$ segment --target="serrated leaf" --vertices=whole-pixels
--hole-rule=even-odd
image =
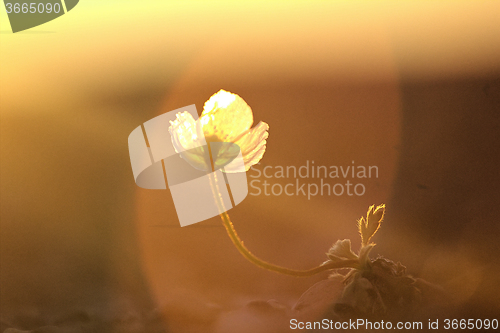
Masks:
[[[346,260],[357,260],[358,256],[351,250],[351,243],[349,239],[345,239],[343,240],[339,240],[331,247],[327,253],[328,258],[332,261],[335,262]]]
[[[374,207],[374,205],[370,206],[367,213],[366,220],[363,216],[359,221],[358,219],[358,224],[359,232],[361,236],[363,246],[367,245],[372,237],[373,237],[380,227],[381,223],[382,223],[385,212],[385,205],[384,204]]]

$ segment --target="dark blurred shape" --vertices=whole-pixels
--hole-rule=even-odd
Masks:
[[[499,167],[500,163],[500,79],[496,76],[423,81],[403,80],[402,85],[403,115],[401,152],[398,175],[394,183],[394,196],[388,203],[389,211],[386,224],[393,229],[379,238],[381,254],[403,261],[412,273],[442,286],[453,295],[453,307],[455,314],[473,318],[493,316],[500,314],[500,288],[500,261],[495,247],[500,231],[498,212],[500,177]]]
[[[500,181],[499,167],[500,163],[500,80],[496,78],[463,78],[458,80],[416,81],[403,81],[401,86],[403,106],[402,143],[398,176],[395,182],[395,190],[391,205],[392,223],[409,233],[419,233],[422,237],[441,242],[466,242],[481,247],[487,244],[487,240],[500,231],[496,210],[498,209]]]

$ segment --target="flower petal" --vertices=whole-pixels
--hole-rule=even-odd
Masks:
[[[205,137],[207,141],[234,142],[241,134],[250,129],[253,122],[253,115],[250,106],[239,96],[223,90],[221,90],[209,98],[209,100],[204,104],[204,109],[200,119]]]
[[[179,112],[176,116],[176,120],[170,121],[171,125],[169,129],[171,136],[172,143],[176,152],[180,154],[180,156],[196,169],[206,171],[211,169],[210,159],[208,154],[208,150],[206,144],[199,121],[195,121],[191,114],[188,112]]]
[[[248,171],[250,167],[258,163],[261,159],[265,151],[266,147],[266,140],[268,137],[268,131],[269,127],[267,123],[263,122],[259,122],[259,124],[253,128],[249,130],[238,138],[235,142],[240,148],[245,166],[245,170]],[[240,168],[234,169],[230,163],[224,167],[224,172],[241,172]]]
[[[177,153],[190,149],[204,145],[205,143],[204,136],[199,134],[197,123],[194,119],[190,113],[185,111],[177,113],[176,120],[170,121],[171,127],[170,125],[169,130],[174,148]]]

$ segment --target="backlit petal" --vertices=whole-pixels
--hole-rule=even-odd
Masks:
[[[176,152],[180,154],[183,159],[196,169],[206,171],[211,170],[211,166],[208,152],[199,121],[195,121],[191,114],[188,112],[181,112],[176,115],[176,120],[170,121],[171,125],[169,129],[171,136],[172,143]]]
[[[259,124],[245,133],[239,138],[234,142],[240,147],[242,154],[246,171],[250,170],[250,167],[256,164],[261,160],[266,148],[266,140],[268,137],[268,131],[269,127],[267,123],[263,122],[259,122]],[[234,170],[231,167],[231,163],[223,169],[227,172],[241,172],[241,170]]]
[[[253,122],[253,116],[252,111],[248,104],[239,96],[223,90],[221,90],[215,94],[206,102],[200,119],[205,137],[207,141],[230,142],[234,142],[241,134],[250,129]]]

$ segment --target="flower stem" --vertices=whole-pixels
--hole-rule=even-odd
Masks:
[[[224,226],[231,240],[241,254],[252,263],[262,268],[279,273],[299,277],[305,277],[314,275],[330,269],[349,268],[356,268],[359,264],[357,260],[345,260],[341,262],[332,262],[325,264],[306,270],[298,270],[290,269],[272,264],[260,259],[253,254],[244,246],[243,242],[239,237],[235,229],[225,208],[217,182],[217,178],[216,173],[212,173],[209,175],[211,188]]]

